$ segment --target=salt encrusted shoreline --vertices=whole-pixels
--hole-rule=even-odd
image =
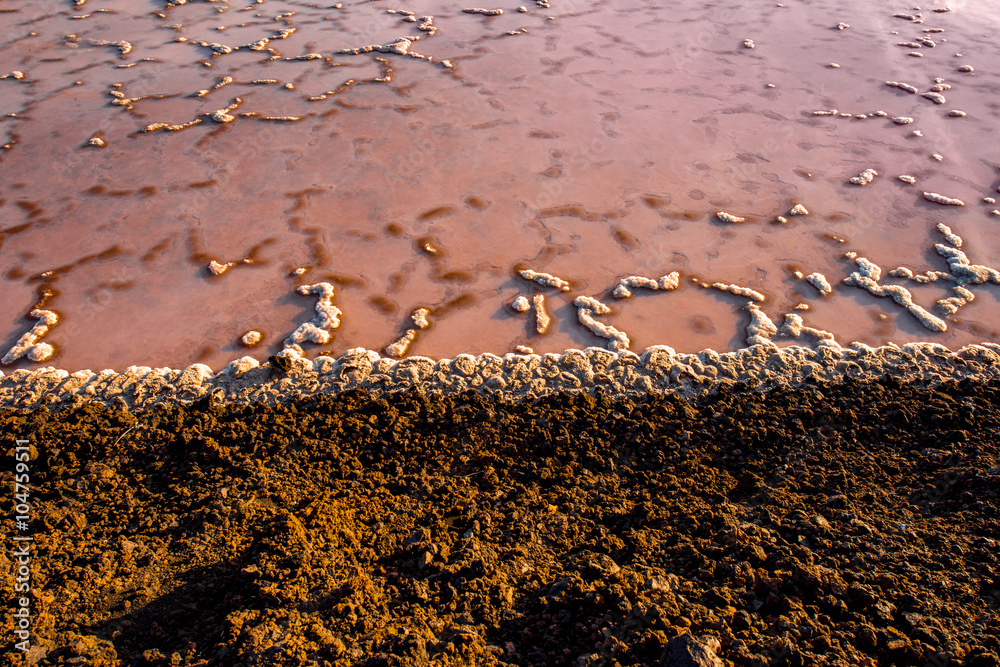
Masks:
[[[756,345],[722,355],[709,349],[696,354],[681,354],[666,346],[653,346],[640,355],[626,351],[617,353],[594,347],[559,354],[523,355],[464,354],[437,361],[420,356],[394,360],[362,348],[352,349],[336,359],[324,356],[311,360],[287,352],[262,364],[249,357],[234,361],[217,374],[201,363],[182,369],[131,367],[120,373],[112,371],[71,373],[50,367],[33,371],[19,370],[0,376],[0,407],[30,410],[44,405],[55,410],[92,401],[141,411],[162,404],[185,404],[207,397],[220,402],[273,404],[317,394],[335,394],[353,389],[366,389],[375,396],[414,389],[426,393],[454,393],[471,390],[489,393],[502,400],[530,398],[555,393],[594,393],[599,387],[610,396],[670,393],[689,398],[712,392],[724,383],[741,382],[763,391],[778,386],[795,386],[811,378],[820,381],[834,381],[848,377],[861,381],[890,376],[902,381],[937,385],[944,381],[969,378],[984,381],[1000,378],[1000,344],[969,345],[954,352],[939,344],[921,343],[874,348],[857,342],[847,347],[821,340],[817,348]]]

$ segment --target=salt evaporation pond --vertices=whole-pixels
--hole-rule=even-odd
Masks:
[[[309,356],[359,347],[435,357],[530,348],[540,353],[592,346],[670,345],[681,351],[732,350],[757,341],[814,346],[825,336],[875,345],[929,340],[953,347],[1000,339],[1000,233],[1000,139],[1000,20],[988,0],[958,0],[926,6],[846,1],[597,2],[554,0],[485,7],[430,0],[348,0],[342,3],[79,0],[48,3],[8,0],[0,8],[0,276],[0,329],[7,370],[53,364],[68,369],[203,364],[217,368],[246,353],[263,360],[310,320],[331,333],[326,344],[302,343]],[[249,350],[240,340],[254,330],[262,340]]]

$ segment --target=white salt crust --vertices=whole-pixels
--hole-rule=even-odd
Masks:
[[[545,298],[543,294],[534,294],[532,300],[536,315],[536,332],[543,335],[547,330],[551,322],[551,318],[546,311],[545,306]]]
[[[785,321],[778,333],[778,335],[796,339],[806,335],[813,336],[820,345],[835,347],[838,349],[842,349],[840,345],[836,342],[832,333],[806,326],[801,316],[797,314],[785,314]]]
[[[29,331],[23,334],[9,351],[0,359],[0,363],[10,364],[26,356],[32,361],[38,362],[48,360],[52,355],[54,351],[49,343],[38,342],[58,320],[58,315],[52,311],[36,308],[29,313],[30,317],[38,320]]]
[[[937,193],[929,192],[923,192],[923,196],[926,200],[943,205],[952,206],[965,206],[964,202],[957,199],[944,196]]]
[[[570,285],[568,281],[562,279],[547,273],[532,271],[534,270],[526,269],[519,272],[522,278],[533,281],[543,286],[554,287],[564,291],[570,291]]]
[[[717,282],[707,286],[708,287],[740,296],[763,302],[765,300],[765,296],[759,292],[750,288],[732,284]]]
[[[429,309],[425,308],[418,308],[411,313],[411,321],[420,329],[425,329],[429,327],[430,323],[427,317],[430,313]]]
[[[330,338],[330,330],[335,329],[340,325],[341,310],[333,305],[334,287],[329,283],[324,282],[311,285],[304,285],[297,288],[297,292],[302,295],[317,294],[319,298],[315,307],[316,316],[312,321],[301,324],[285,341],[284,346],[299,345],[304,342],[311,342],[319,344],[326,344]]]
[[[771,319],[755,304],[752,301],[747,303],[746,308],[750,314],[751,320],[747,328],[747,341],[750,346],[758,346],[762,345],[767,346],[776,347],[775,343],[770,339],[778,334],[778,330]]]
[[[875,170],[870,168],[865,170],[857,176],[851,178],[849,183],[861,186],[869,185],[879,173]]]
[[[416,333],[416,329],[407,329],[401,337],[385,348],[386,354],[391,357],[399,358],[404,356],[410,344],[415,339]]]
[[[881,277],[881,268],[863,257],[856,257],[855,261],[860,269],[844,279],[843,283],[864,289],[874,296],[879,297],[889,297],[913,315],[923,326],[933,331],[943,332],[947,330],[947,324],[941,319],[935,316],[913,301],[911,292],[900,285],[883,285],[878,282]]]
[[[519,295],[511,304],[512,309],[517,312],[524,313],[529,311],[531,307],[529,300],[523,295]]]
[[[720,221],[734,224],[744,222],[747,218],[740,217],[729,213],[724,211],[716,212],[716,216]]]
[[[891,375],[900,381],[936,385],[947,380],[973,379],[984,382],[1000,378],[1000,344],[970,345],[955,351],[931,342],[873,348],[856,342],[845,348],[821,340],[817,350],[799,346],[778,348],[765,344],[721,354],[709,349],[696,354],[681,354],[666,346],[653,346],[640,353],[592,348],[549,354],[464,355],[436,361],[422,356],[393,360],[362,348],[352,349],[336,359],[322,356],[312,360],[301,358],[291,347],[285,354],[287,370],[246,357],[232,362],[217,374],[201,363],[183,369],[131,367],[120,373],[83,371],[73,373],[49,367],[31,371],[21,369],[0,377],[0,407],[28,410],[46,404],[52,410],[92,402],[136,410],[149,409],[159,404],[187,404],[208,397],[217,402],[275,404],[319,394],[335,395],[353,389],[365,389],[377,396],[414,389],[423,393],[450,394],[473,390],[505,400],[528,399],[556,393],[595,393],[599,387],[608,396],[675,395],[690,398],[709,393],[722,384],[745,383],[761,390],[799,385],[806,380],[833,381],[846,377],[865,382]],[[798,323],[787,319],[783,330],[795,330]]]
[[[818,272],[814,272],[806,276],[806,280],[818,290],[821,295],[827,295],[832,293],[832,286],[824,275]]]
[[[607,314],[611,312],[610,307],[594,298],[586,296],[579,296],[573,301],[578,310],[578,320],[594,334],[609,340],[608,346],[613,351],[624,351],[628,349],[631,342],[625,333],[612,326],[594,319],[594,315]]]
[[[252,347],[258,344],[263,339],[262,333],[256,330],[250,330],[241,337],[241,342],[248,347]]]
[[[680,274],[677,270],[659,278],[658,280],[641,276],[628,276],[621,279],[618,286],[614,290],[612,295],[616,298],[628,298],[632,296],[631,288],[638,288],[647,289],[653,291],[669,291],[679,288]]]

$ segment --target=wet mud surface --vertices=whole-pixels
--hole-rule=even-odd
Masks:
[[[476,393],[424,395],[413,391],[378,397],[357,390],[277,406],[220,404],[207,397],[195,404],[131,412],[91,402],[64,410],[0,411],[2,432],[31,441],[35,487],[34,664],[137,665],[924,665],[990,667],[1000,664],[1000,522],[1000,382],[967,380],[929,386],[885,377],[875,382],[812,382],[767,393],[729,385],[696,400],[558,394],[533,401],[495,401]],[[10,557],[2,554],[3,589],[12,590]],[[4,615],[3,635],[11,637],[10,616]],[[5,652],[3,665],[23,664]]]
[[[761,294],[760,311],[777,323],[789,312],[845,345],[930,340],[950,346],[1000,341],[1000,286],[986,281],[962,295],[955,280],[914,285],[888,271],[948,271],[935,227],[943,222],[965,241],[973,265],[1000,267],[996,209],[1000,176],[996,118],[1000,91],[1000,27],[989,3],[967,0],[914,9],[846,2],[614,4],[564,0],[479,9],[448,1],[317,4],[285,0],[250,3],[93,1],[40,4],[6,0],[0,12],[0,304],[0,356],[24,348],[7,369],[50,363],[69,370],[207,364],[216,369],[246,353],[265,360],[309,317],[315,304],[295,288],[325,283],[337,287],[332,303],[344,316],[326,344],[306,343],[306,352],[338,355],[353,347],[387,350],[435,358],[529,347],[541,353],[616,343],[577,316],[576,298],[596,298],[610,309],[590,320],[624,334],[634,351],[662,343],[686,352],[746,347],[747,298],[701,285],[734,285]],[[941,321],[915,319],[900,303],[844,282],[856,268],[848,250],[886,269],[883,286],[911,289],[913,302]],[[677,288],[613,296],[624,277],[658,280],[677,271]],[[548,323],[510,308],[517,298],[541,296]],[[567,280],[568,292],[523,279],[525,269]],[[822,295],[803,277],[825,275],[833,289]],[[410,314],[426,307],[428,327],[413,330]],[[862,186],[849,181],[869,170],[876,175]]]

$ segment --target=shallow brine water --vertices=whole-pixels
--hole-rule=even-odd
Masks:
[[[553,0],[486,7],[431,0],[350,0],[335,5],[275,0],[182,3],[82,0],[47,3],[7,0],[0,6],[0,198],[0,340],[10,368],[52,364],[68,369],[203,364],[218,368],[239,355],[274,355],[302,323],[312,321],[320,331],[306,352],[336,354],[359,347],[445,358],[464,352],[557,351],[594,345],[730,350],[755,342],[812,345],[832,335],[840,344],[933,341],[953,347],[1000,338],[1000,200],[1000,21],[987,0],[963,0],[923,7],[860,0],[673,2]],[[566,281],[555,288],[524,277],[526,268]],[[295,289],[324,283],[334,286],[332,298]],[[240,340],[254,330],[261,340],[250,349]]]

